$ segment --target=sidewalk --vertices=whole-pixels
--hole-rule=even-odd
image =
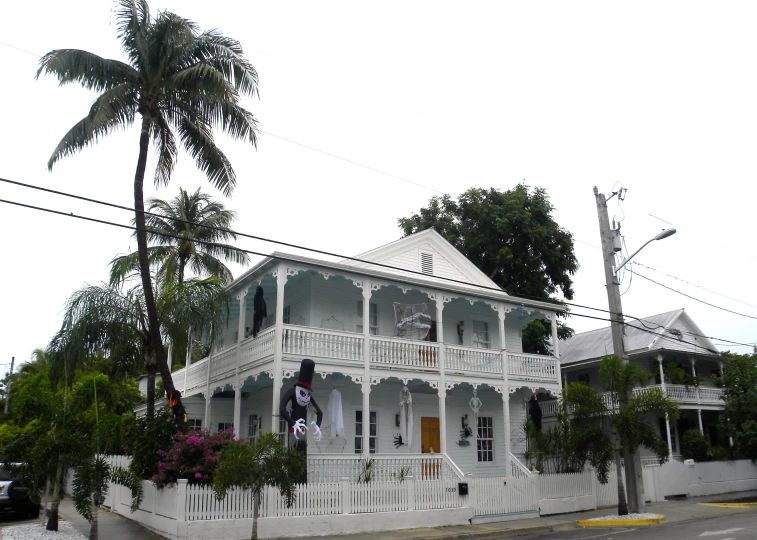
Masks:
[[[135,522],[114,513],[101,509],[98,513],[99,537],[108,540],[158,540],[162,537],[144,528]],[[77,512],[70,497],[66,496],[60,503],[59,514],[89,539],[90,523]]]
[[[616,513],[616,506],[603,509],[542,517],[538,518],[472,525],[434,528],[411,529],[389,532],[338,536],[338,540],[374,539],[419,540],[423,539],[450,540],[474,539],[479,540],[525,536],[577,528],[576,520],[599,517]],[[757,513],[757,509],[727,508],[700,506],[699,503],[717,500],[735,499],[757,495],[757,491],[750,491],[715,496],[679,499],[647,504],[647,511],[665,515],[665,523],[684,522],[747,512]]]

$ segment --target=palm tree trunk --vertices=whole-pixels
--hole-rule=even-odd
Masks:
[[[43,510],[41,516],[41,520],[40,524],[43,525],[45,524],[45,520],[47,516],[51,486],[49,477],[46,482],[45,494],[43,501]]]
[[[628,510],[621,466],[620,448],[616,448],[616,459],[615,457],[616,465],[616,469],[618,492],[618,515],[628,515]]]
[[[98,506],[94,504],[92,506],[92,517],[90,531],[89,540],[98,540],[98,534],[99,536],[98,527]]]
[[[258,520],[259,516],[260,494],[260,489],[253,490],[253,522],[251,538],[253,540],[257,540],[258,536]]]
[[[58,531],[59,511],[60,494],[63,480],[64,464],[63,458],[61,455],[58,459],[58,463],[53,491],[53,500],[51,505],[50,514],[47,524],[46,530],[54,531]]]
[[[143,115],[140,139],[140,148],[134,184],[135,216],[139,264],[145,300],[152,351],[156,356],[157,364],[160,371],[165,390],[169,395],[174,397],[172,409],[177,427],[183,432],[188,432],[188,426],[183,405],[173,383],[172,376],[167,364],[167,357],[162,343],[149,266],[145,222],[143,190],[143,186],[146,167],[151,121],[148,111],[144,111]]]
[[[147,385],[146,408],[146,417],[150,419],[154,418],[155,402],[155,370],[154,366],[150,366],[147,370]]]

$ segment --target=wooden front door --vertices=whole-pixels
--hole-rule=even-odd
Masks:
[[[429,453],[433,450],[434,453],[440,453],[440,434],[439,417],[421,417],[421,435],[422,453]]]

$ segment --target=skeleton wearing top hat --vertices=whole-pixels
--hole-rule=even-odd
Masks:
[[[294,386],[283,394],[280,401],[280,415],[287,423],[289,427],[289,446],[293,447],[307,457],[307,414],[308,406],[312,406],[316,413],[316,420],[311,423],[316,441],[320,441],[321,437],[320,426],[324,415],[311,394],[311,388],[315,367],[314,361],[310,359],[302,359],[298,380]],[[300,483],[307,483],[307,469],[301,478]]]

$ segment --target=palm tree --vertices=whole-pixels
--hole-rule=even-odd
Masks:
[[[177,138],[212,184],[228,196],[236,185],[236,175],[227,157],[215,144],[212,126],[218,126],[232,138],[244,140],[255,145],[257,140],[257,120],[240,105],[240,96],[257,94],[258,77],[254,67],[244,58],[241,44],[215,30],[200,32],[196,24],[167,11],[160,11],[154,19],[145,0],[116,0],[115,20],[126,62],[103,58],[87,51],[69,49],[53,50],[42,57],[37,75],[50,74],[56,76],[61,85],[77,83],[100,94],[93,103],[88,114],[70,129],[53,152],[48,162],[50,171],[58,160],[77,152],[108,134],[133,125],[137,113],[141,118],[139,153],[134,181],[135,216],[139,266],[145,300],[144,304],[151,343],[166,391],[175,397],[173,411],[180,429],[187,430],[183,404],[175,389],[161,340],[160,326],[151,279],[144,211],[143,188],[150,138],[155,143],[158,161],[155,173],[156,185],[169,183],[178,152]]]
[[[661,465],[670,457],[667,442],[660,437],[649,420],[656,415],[667,415],[671,422],[676,422],[679,415],[677,402],[667,396],[658,388],[645,389],[640,392],[632,392],[636,386],[644,387],[650,381],[650,374],[639,364],[624,364],[615,356],[605,356],[600,365],[600,380],[605,392],[584,383],[570,383],[563,389],[562,398],[566,408],[571,412],[573,421],[582,429],[592,428],[590,442],[594,449],[594,458],[604,461],[591,463],[600,471],[608,471],[609,461],[614,458],[618,485],[618,515],[628,515],[628,509],[621,471],[621,453],[635,453],[640,446],[645,446],[657,456]]]
[[[221,242],[231,239],[236,240],[236,234],[229,230],[230,224],[236,217],[236,213],[225,208],[223,203],[215,201],[199,189],[191,194],[180,187],[178,196],[168,201],[156,198],[148,199],[148,211],[152,213],[146,216],[149,261],[151,266],[158,271],[158,278],[181,284],[184,280],[186,265],[196,274],[215,276],[228,283],[233,279],[231,272],[218,257],[244,265],[249,264],[249,255]],[[139,272],[138,252],[115,257],[111,263],[110,283],[118,284],[128,276]]]
[[[55,382],[65,368],[69,373],[94,356],[103,355],[110,359],[116,373],[127,372],[143,364],[148,374],[147,414],[150,418],[154,415],[156,358],[150,326],[147,319],[145,295],[140,284],[129,288],[107,285],[94,286],[89,285],[77,291],[67,300],[62,327],[50,343],[51,376]],[[213,328],[225,328],[228,311],[228,294],[218,278],[190,279],[178,285],[165,284],[158,289],[157,308],[164,332],[176,343],[186,339],[186,328],[191,327],[201,335],[212,336]],[[165,351],[161,342],[158,352]]]

